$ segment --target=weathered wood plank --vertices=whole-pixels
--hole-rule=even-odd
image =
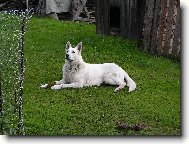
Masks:
[[[125,37],[123,38],[129,39],[128,34],[130,30],[130,19],[131,21],[130,15],[131,11],[130,13],[130,0],[126,0],[128,1],[121,1],[120,6],[121,10],[120,8],[121,13],[121,17],[120,30],[120,36]]]
[[[127,25],[127,33],[126,33],[128,40],[130,35],[131,35],[131,30],[130,32],[131,26],[131,0],[128,0],[126,4],[127,6],[127,12],[126,10],[127,16],[127,23],[126,21]]]
[[[130,28],[129,30],[130,32],[128,36],[128,39],[135,40],[133,39],[137,39],[138,36],[137,35],[138,28],[137,25],[137,0],[131,0],[130,5],[131,12],[130,15],[130,21],[131,19],[130,25],[131,23]]]
[[[103,34],[108,35],[109,33],[109,16],[108,18],[109,14],[109,0],[96,0],[96,30],[97,34]]]

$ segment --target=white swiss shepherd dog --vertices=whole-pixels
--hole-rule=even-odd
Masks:
[[[65,88],[81,88],[85,86],[95,86],[93,85],[99,86],[103,83],[111,85],[115,85],[119,86],[113,91],[116,92],[124,88],[126,84],[129,88],[129,92],[134,91],[136,88],[136,84],[123,69],[114,63],[93,64],[91,64],[84,62],[81,55],[82,47],[82,42],[81,42],[74,48],[72,48],[72,47],[69,41],[68,41],[66,45],[66,48],[65,63],[62,70],[63,72],[63,79],[59,81],[55,81],[55,85],[53,85],[50,89],[57,90]],[[46,85],[41,85],[42,88],[47,88],[49,84],[44,84]]]

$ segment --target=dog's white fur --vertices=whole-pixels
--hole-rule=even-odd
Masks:
[[[66,88],[81,88],[84,86],[91,86],[95,85],[99,86],[103,83],[112,85],[116,85],[118,86],[114,91],[116,92],[123,88],[126,84],[129,88],[129,92],[135,90],[136,86],[136,84],[123,69],[114,63],[94,64],[85,63],[82,58],[81,54],[82,48],[82,42],[81,42],[74,48],[73,49],[70,43],[71,42],[67,42],[66,47],[66,52],[65,63],[62,70],[63,72],[63,79],[59,81],[55,81],[55,85],[51,87],[51,89],[56,90]],[[49,85],[47,84],[40,86],[43,88],[45,88]]]

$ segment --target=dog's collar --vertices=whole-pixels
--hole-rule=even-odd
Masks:
[[[70,67],[68,69],[70,72],[74,70],[74,71],[78,71],[80,68],[80,64],[75,64],[77,65],[74,64],[72,65],[70,65]]]

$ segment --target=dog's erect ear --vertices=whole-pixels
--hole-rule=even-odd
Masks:
[[[80,53],[82,49],[82,42],[80,42],[76,47],[77,51],[78,49]]]
[[[68,41],[66,45],[66,49],[69,49],[71,47],[71,43]]]

